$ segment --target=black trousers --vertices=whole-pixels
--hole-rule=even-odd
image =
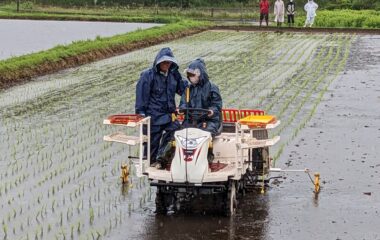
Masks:
[[[165,147],[174,137],[174,132],[180,129],[180,123],[177,121],[173,121],[175,122],[170,122],[166,124],[160,125],[151,125],[150,142],[151,140],[150,159],[150,164],[156,162],[156,158],[164,151]],[[144,156],[148,155],[147,154],[147,149],[145,144],[144,151]]]
[[[294,23],[294,15],[290,15],[292,14],[288,15],[290,14],[286,15],[288,16],[288,23]]]

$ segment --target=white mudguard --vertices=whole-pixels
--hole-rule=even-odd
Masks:
[[[212,138],[210,133],[196,128],[189,128],[181,130],[175,133],[176,146],[176,150],[174,158],[171,165],[171,170],[172,178],[173,182],[180,183],[188,182],[191,183],[202,183],[203,177],[208,171],[208,162],[207,158],[208,148],[210,142]]]

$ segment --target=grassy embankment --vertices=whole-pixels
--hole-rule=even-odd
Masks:
[[[48,50],[0,61],[0,88],[6,88],[36,76],[40,76],[49,73],[63,69],[76,66],[109,57],[125,53],[129,51],[167,41],[202,31],[212,25],[206,22],[193,21],[189,20],[184,20],[177,23],[173,23],[160,27],[156,27],[144,30],[139,30],[125,34],[104,38],[98,38],[94,40],[78,41],[66,46],[60,45]]]
[[[112,9],[99,9],[77,8],[72,8],[68,9],[56,7],[45,7],[32,5],[25,3],[20,5],[20,11],[16,12],[16,4],[0,5],[0,19],[21,19],[44,20],[65,20],[88,21],[98,21],[121,22],[143,22],[147,23],[151,22],[168,23],[181,21],[180,20],[184,18],[171,14],[155,14],[150,11],[135,11],[131,12],[119,11]]]
[[[117,21],[140,22],[159,22],[164,23],[177,21],[180,19],[187,18],[199,20],[213,20],[228,19],[232,20],[249,19],[255,19],[259,17],[256,9],[251,8],[247,9],[239,8],[228,8],[224,9],[216,8],[207,8],[197,9],[191,8],[187,9],[171,8],[160,8],[148,7],[144,8],[110,7],[92,7],[88,8],[82,7],[70,8],[66,8],[54,6],[40,6],[26,2],[26,3],[20,5],[20,11],[16,13],[16,4],[0,5],[0,18],[12,18],[16,19],[20,18],[37,19],[79,20],[102,21]]]

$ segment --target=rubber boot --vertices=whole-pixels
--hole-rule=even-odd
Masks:
[[[213,153],[213,149],[211,146],[208,150],[208,152],[207,159],[209,164],[211,164],[213,161],[215,157]]]
[[[165,169],[168,163],[172,163],[171,162],[173,155],[173,144],[172,142],[168,142],[168,143],[162,151],[158,154],[157,159],[157,163],[158,161],[161,165],[161,168],[164,169]]]

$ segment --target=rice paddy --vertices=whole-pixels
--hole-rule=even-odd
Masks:
[[[168,43],[154,46],[41,78],[27,84],[0,92],[0,218],[1,224],[0,239],[94,239],[111,238],[122,231],[128,234],[128,226],[133,225],[130,215],[143,213],[147,203],[154,200],[154,195],[146,179],[133,177],[127,186],[120,185],[120,164],[127,162],[128,148],[123,145],[103,142],[102,136],[110,132],[110,127],[102,126],[102,120],[112,114],[134,112],[135,86],[141,71],[151,65],[158,50],[167,46],[171,47],[183,70],[190,61],[198,57],[205,59],[211,81],[219,86],[223,99],[224,108],[259,108],[276,115],[283,123],[276,133],[282,136],[279,146],[271,152],[276,160],[280,156],[284,147],[293,139],[312,117],[329,85],[345,68],[352,44],[358,37],[348,34],[310,34],[216,31],[208,31]]]

